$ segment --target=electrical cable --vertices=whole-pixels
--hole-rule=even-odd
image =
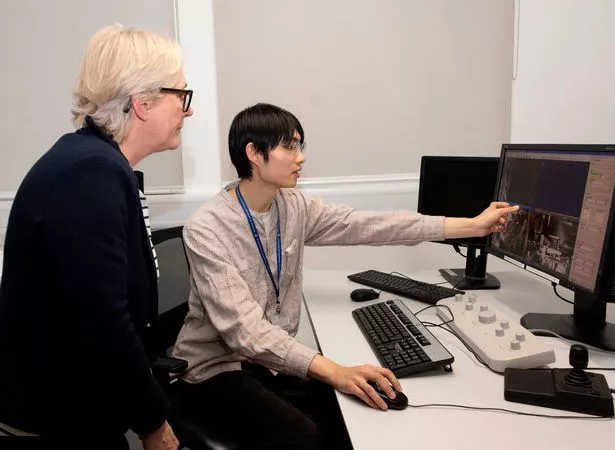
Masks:
[[[424,404],[418,405],[409,403],[408,405],[414,408],[437,407],[447,407],[481,411],[500,412],[514,414],[524,416],[559,419],[571,419],[594,420],[613,420],[615,417],[596,417],[553,415],[529,413],[502,408],[490,407],[481,407],[453,404]],[[459,335],[450,329],[444,326],[454,320],[454,318],[451,311],[452,319],[441,324],[435,324],[428,322],[420,322],[427,327],[439,327],[455,336],[474,356],[486,368],[499,375],[504,375],[494,370],[488,366],[476,352],[467,345]],[[450,310],[447,305],[431,305],[418,311],[415,315],[420,313],[427,309],[434,307],[443,306]],[[593,369],[596,370],[612,370],[610,369]],[[611,393],[615,393],[615,389],[611,389]]]
[[[453,244],[453,247],[455,251],[463,257],[467,259],[467,256],[462,253],[460,249],[459,245],[455,244]]]
[[[459,335],[450,329],[450,327],[445,328],[444,326],[447,325],[455,320],[454,314],[448,305],[429,305],[413,313],[416,316],[421,313],[428,309],[442,307],[447,309],[450,315],[451,319],[443,322],[439,324],[435,324],[431,322],[420,321],[426,327],[438,327],[450,333],[458,339],[464,346],[468,351],[470,351],[477,361],[485,367],[493,371],[472,348],[469,347]],[[494,371],[496,373],[501,374]]]
[[[408,403],[408,406],[415,408],[434,407],[453,408],[457,408],[482,411],[499,412],[514,414],[524,416],[559,419],[569,419],[592,420],[609,421],[615,419],[615,416],[611,417],[595,417],[558,415],[553,415],[530,413],[494,407],[481,407],[453,404],[441,404],[437,403],[431,404],[425,404],[417,405]]]
[[[584,343],[568,339],[550,330],[544,329],[529,329],[528,331],[532,333],[539,333],[540,337],[554,337],[564,341],[572,345],[577,343],[581,344],[585,346],[592,351],[596,352],[605,353],[611,355],[615,354],[615,352],[608,350],[601,349]],[[589,368],[589,366],[587,370],[615,370],[615,368]]]
[[[567,303],[575,305],[574,304],[574,302],[564,298],[557,292],[557,285],[559,285],[555,282],[553,282],[551,283],[555,294],[558,298]]]

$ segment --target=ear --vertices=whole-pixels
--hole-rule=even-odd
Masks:
[[[138,94],[132,96],[131,100],[132,104],[132,109],[134,113],[140,120],[144,121],[148,120],[153,101],[152,99],[147,97],[143,95]]]
[[[253,164],[258,167],[261,163],[263,158],[262,159],[262,155],[257,151],[255,145],[251,142],[246,145],[246,155],[249,161]]]

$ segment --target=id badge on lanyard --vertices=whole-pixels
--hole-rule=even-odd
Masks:
[[[276,203],[277,218],[276,235],[276,252],[277,274],[277,283],[273,274],[254,221],[249,209],[240,191],[239,186],[237,186],[236,191],[237,197],[247,219],[249,226],[265,268],[272,283],[275,291],[276,299],[276,311],[278,318],[277,320],[288,322],[288,318],[284,315],[280,315],[281,310],[281,306],[279,297],[280,293],[280,284],[282,265],[282,248],[280,228],[279,210]],[[272,319],[272,323],[284,328],[284,326],[277,324]]]

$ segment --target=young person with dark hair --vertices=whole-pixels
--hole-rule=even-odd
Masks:
[[[302,152],[306,139],[301,124],[293,114],[273,105],[257,104],[239,113],[232,122],[229,134],[229,153],[239,177],[193,215],[186,225],[184,233],[191,269],[191,289],[188,315],[175,347],[173,356],[188,360],[189,368],[180,382],[181,404],[222,433],[235,436],[241,427],[244,444],[252,448],[343,448],[350,445],[332,388],[358,397],[371,407],[386,410],[387,406],[367,382],[374,381],[391,397],[402,387],[390,370],[372,365],[346,367],[326,358],[295,339],[299,323],[302,293],[302,268],[304,245],[412,245],[423,241],[484,235],[502,229],[508,214],[517,209],[504,203],[493,203],[476,218],[450,218],[426,216],[407,211],[374,212],[354,210],[347,206],[329,203],[295,188],[305,158]]]

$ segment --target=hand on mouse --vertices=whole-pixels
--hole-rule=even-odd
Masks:
[[[357,396],[372,408],[387,410],[388,406],[376,392],[374,388],[367,383],[370,381],[376,382],[380,387],[391,399],[396,397],[393,388],[398,391],[402,390],[400,383],[390,370],[372,365],[365,365],[349,367],[342,366],[320,355],[316,355],[309,368],[308,375],[318,379],[330,385],[340,392]]]

